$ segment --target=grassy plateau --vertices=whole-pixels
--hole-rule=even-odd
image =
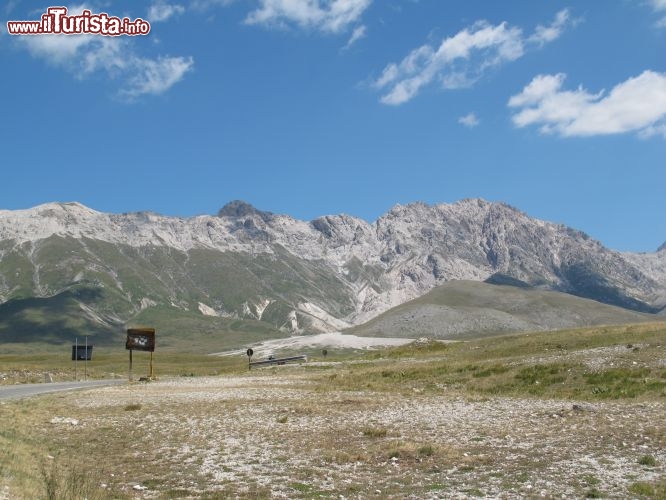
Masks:
[[[666,498],[666,323],[645,323],[500,336],[447,343],[423,339],[399,348],[339,353],[329,347],[327,357],[310,355],[308,363],[249,370],[244,356],[216,357],[175,350],[154,353],[157,380],[0,402],[0,499],[67,498],[77,499],[264,498]],[[6,383],[42,381],[47,372],[63,379],[73,378],[73,363],[51,354],[24,354],[0,355],[0,372]],[[87,366],[88,378],[127,377],[127,353],[100,351]],[[134,353],[134,375],[147,373],[148,353]]]

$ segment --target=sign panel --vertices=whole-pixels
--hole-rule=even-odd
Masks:
[[[81,360],[92,360],[92,355],[93,345],[72,345],[72,361]]]
[[[153,352],[155,349],[155,328],[135,328],[133,329],[128,329],[127,331],[126,350],[132,350],[148,351]]]

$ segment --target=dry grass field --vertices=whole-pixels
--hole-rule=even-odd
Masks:
[[[0,403],[0,499],[66,498],[81,499],[262,498],[666,498],[666,324],[645,324],[500,337],[450,344],[422,341],[403,347],[357,355],[247,371],[240,364],[217,375],[185,376],[175,368],[154,381]]]

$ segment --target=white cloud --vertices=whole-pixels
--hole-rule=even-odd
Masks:
[[[515,125],[521,127],[532,125],[540,126],[541,133],[552,133],[564,136],[585,136],[604,135],[636,132],[643,136],[666,135],[666,73],[659,73],[647,70],[638,76],[617,84],[607,95],[602,91],[594,95],[581,87],[572,91],[562,90],[565,74],[536,76],[519,94],[510,98],[508,105],[519,110],[512,118]]]
[[[495,26],[480,21],[470,29],[466,29],[444,40],[436,50],[427,44],[414,50],[399,63],[389,64],[374,85],[378,88],[392,87],[381,99],[382,103],[397,105],[408,101],[417,95],[422,88],[437,79],[446,88],[457,88],[471,85],[485,68],[518,58],[524,53],[520,30],[516,28],[508,28],[505,23]],[[459,61],[467,61],[478,54],[479,58],[475,68],[464,68],[456,69],[453,64]]]
[[[561,36],[562,33],[567,26],[570,19],[570,15],[568,9],[565,9],[557,13],[555,20],[548,26],[537,25],[534,34],[529,37],[529,41],[539,44],[540,46],[553,41]]]
[[[162,94],[183,78],[186,73],[192,70],[194,62],[192,57],[187,58],[181,57],[161,57],[156,60],[137,58],[133,61],[134,70],[134,75],[130,78],[128,87],[121,92],[132,99],[145,94]]]
[[[193,8],[199,10],[205,10],[214,6],[219,5],[225,7],[235,2],[237,0],[192,0],[189,5]]]
[[[557,14],[554,22],[547,29],[539,25],[533,35],[525,37],[521,29],[516,27],[510,27],[505,23],[494,25],[481,21],[443,40],[437,49],[430,45],[424,45],[413,50],[399,63],[392,63],[386,66],[381,75],[374,83],[374,87],[385,91],[380,101],[385,104],[400,105],[414,98],[426,86],[437,81],[445,90],[472,86],[489,69],[518,59],[523,56],[527,48],[533,46],[541,46],[554,40],[562,34],[569,20],[568,11],[564,10]]]
[[[666,0],[651,0],[651,3],[655,11],[666,11]]]
[[[329,33],[339,33],[345,31],[350,25],[358,22],[364,12],[369,6],[372,0],[260,0],[260,7],[249,13],[245,21],[248,24],[257,24],[266,26],[295,24],[303,28],[313,29]]]
[[[146,94],[162,94],[183,78],[185,74],[193,68],[193,59],[181,57],[161,57],[157,59],[150,59],[137,55],[130,40],[125,37],[110,37],[95,35],[41,35],[39,36],[19,36],[17,42],[23,45],[34,57],[45,59],[48,63],[62,68],[79,78],[84,78],[96,72],[102,72],[111,78],[122,81],[120,95],[130,100]],[[68,7],[70,13],[81,12],[87,6]]]
[[[346,44],[342,49],[348,49],[359,40],[365,37],[367,29],[365,25],[362,25],[355,28],[350,38]]]
[[[471,112],[466,115],[459,118],[458,121],[461,124],[469,128],[473,128],[479,125],[480,121],[476,115],[472,112]]]
[[[173,4],[168,4],[160,2],[150,6],[148,10],[147,17],[150,22],[163,22],[176,15],[181,15],[185,12],[185,8],[181,5]]]
[[[21,36],[17,37],[19,43],[23,43],[26,47],[34,56],[43,57],[53,64],[63,64],[76,56],[78,52],[86,47],[94,46],[98,37],[94,35],[41,35],[37,36]],[[75,13],[80,13],[85,9],[92,10],[89,6],[85,4],[68,7],[69,16]]]
[[[666,11],[666,0],[651,0],[651,4],[654,11],[658,13]],[[656,27],[661,28],[666,28],[666,17],[663,17],[656,22]]]
[[[19,43],[26,47],[33,56],[45,59],[48,63],[58,66],[65,66],[69,67],[76,66],[77,61],[85,72],[89,65],[87,61],[91,59],[95,60],[108,57],[121,51],[122,39],[92,35],[41,35],[39,36],[23,36],[17,37]]]
[[[10,0],[5,3],[4,11],[5,15],[9,16],[14,10],[18,4],[20,0]]]

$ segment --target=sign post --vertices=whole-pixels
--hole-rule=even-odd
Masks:
[[[155,349],[155,328],[132,328],[127,330],[126,349],[129,350],[129,380],[132,381],[132,354],[133,350],[148,351],[150,352],[150,358],[149,379],[153,379],[154,375],[153,368],[153,353]]]
[[[87,380],[87,361],[92,359],[93,345],[89,345],[87,341],[87,336],[85,336],[85,345],[78,345],[78,338],[75,338],[75,344],[72,345],[72,353],[71,358],[74,363],[75,371],[75,375],[74,379],[78,382],[78,361],[82,360],[85,362],[84,367],[84,380]]]

